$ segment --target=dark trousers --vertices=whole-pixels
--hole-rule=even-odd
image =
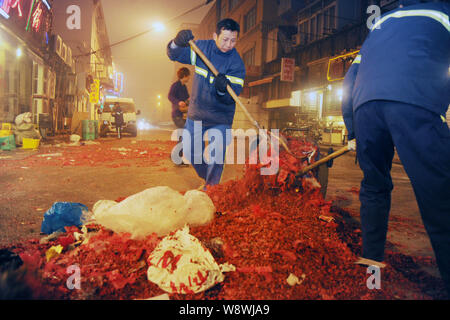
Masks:
[[[121,139],[122,133],[122,124],[116,124],[116,131],[118,135],[118,138]]]
[[[393,185],[390,173],[395,147],[406,172],[411,181],[423,222],[435,253],[439,270],[450,294],[450,131],[447,125],[440,116],[417,106],[390,101],[369,101],[356,110],[354,119],[357,147],[357,154],[360,166],[364,174],[360,191],[362,233],[363,241],[363,257],[379,261],[384,260],[384,252]]]
[[[186,158],[191,162],[199,177],[205,180],[205,185],[215,185],[220,183],[224,165],[226,148],[231,141],[230,137],[227,137],[227,130],[232,127],[228,125],[202,126],[194,123],[191,119],[187,119],[183,139],[183,147]],[[203,156],[205,149],[205,142],[203,141],[203,137],[206,131],[208,131],[208,139],[210,142],[209,147],[211,151],[208,162],[206,162]]]

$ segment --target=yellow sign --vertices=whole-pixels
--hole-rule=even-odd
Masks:
[[[100,83],[99,79],[94,79],[92,84],[91,85],[90,100],[89,98],[90,103],[96,104],[99,103],[100,93]]]

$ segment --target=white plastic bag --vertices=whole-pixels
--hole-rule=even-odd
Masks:
[[[16,125],[19,126],[25,123],[27,124],[32,123],[32,114],[29,112],[25,112],[27,113],[18,114],[20,115],[16,116],[15,121]]]
[[[93,206],[94,219],[103,226],[116,232],[126,232],[131,234],[133,238],[140,238],[155,233],[159,236],[164,236],[182,227],[186,224],[194,226],[208,224],[214,217],[215,208],[212,201],[206,193],[196,190],[189,191],[183,196],[179,192],[168,187],[159,186],[147,189],[141,192],[131,196],[119,203],[108,200],[100,200]]]
[[[209,251],[202,245],[198,239],[189,234],[189,227],[186,226],[172,235],[166,236],[158,245],[150,255],[147,260],[149,267],[147,271],[147,276],[148,280],[156,284],[163,290],[169,293],[196,293],[204,291],[224,280],[223,272],[236,271],[235,267],[227,263],[222,265],[218,265]]]

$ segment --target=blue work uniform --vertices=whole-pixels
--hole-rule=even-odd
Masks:
[[[450,5],[443,3],[427,3],[404,7],[387,13],[374,25],[344,80],[344,92],[342,110],[349,137],[356,137],[359,163],[364,175],[361,185],[360,193],[363,246],[363,257],[379,261],[383,260],[393,185],[390,173],[395,148],[411,181],[424,224],[431,241],[442,277],[450,294],[450,131],[445,118],[450,101],[449,71],[450,59],[450,26],[449,19]]]
[[[199,176],[204,179],[207,185],[214,185],[219,183],[222,175],[226,148],[231,141],[229,135],[235,112],[235,101],[228,93],[220,94],[215,88],[214,83],[215,77],[205,64],[190,47],[178,47],[172,48],[170,42],[167,48],[168,57],[174,61],[195,66],[195,71],[189,108],[183,138],[183,145],[184,155],[191,163]],[[219,73],[225,74],[231,84],[232,88],[237,95],[241,93],[244,85],[245,71],[245,65],[235,48],[225,53],[220,51],[214,40],[196,40],[196,45],[216,68]],[[206,131],[211,147],[209,157],[203,158],[205,147],[203,139]]]

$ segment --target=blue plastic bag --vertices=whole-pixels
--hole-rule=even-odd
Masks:
[[[69,226],[74,226],[81,227],[84,221],[84,212],[88,212],[89,210],[86,206],[80,203],[60,202],[55,202],[52,206],[44,215],[43,221],[41,227],[41,232],[47,234],[51,234],[57,231],[65,232],[64,227]]]

